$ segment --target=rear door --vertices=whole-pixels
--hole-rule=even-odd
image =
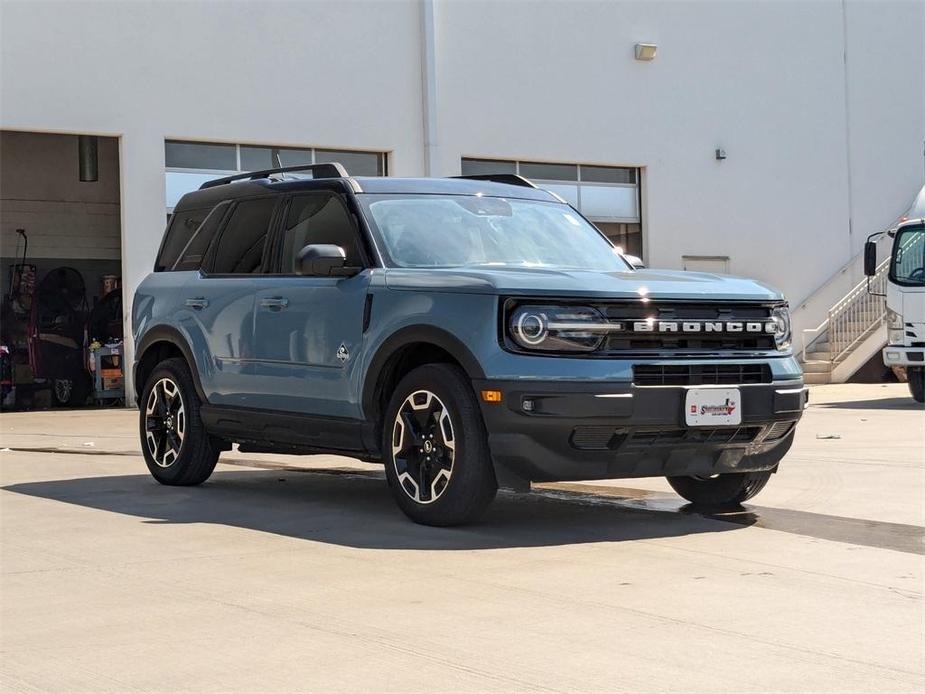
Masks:
[[[255,338],[254,345],[259,407],[325,417],[358,418],[360,410],[354,369],[363,338],[364,307],[370,279],[367,259],[355,221],[341,196],[333,192],[320,191],[291,196],[283,211],[278,246],[278,273],[263,280],[255,305]],[[364,268],[352,277],[304,277],[296,274],[295,262],[299,251],[307,244],[333,244],[344,248],[347,266]]]
[[[274,196],[242,200],[229,204],[217,235],[213,240],[193,238],[178,262],[177,269],[185,269],[184,263],[201,264],[200,272],[192,276],[185,288],[185,318],[200,372],[200,379],[210,404],[253,407],[254,371],[253,365],[254,303],[260,279],[265,272],[267,238],[271,221],[280,198]]]

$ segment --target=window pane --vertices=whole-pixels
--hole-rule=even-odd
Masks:
[[[189,236],[183,239],[184,245],[180,250],[180,259],[175,268],[178,271],[199,270],[209,247],[229,206],[229,203],[222,203],[213,209],[198,228]]]
[[[577,181],[577,165],[571,164],[560,164],[520,162],[520,175],[530,179],[573,181]]]
[[[637,189],[633,187],[583,186],[581,190],[581,205],[580,210],[586,217],[592,217],[638,219],[637,196]]]
[[[385,176],[384,165],[384,155],[378,153],[330,150],[316,150],[316,162],[320,163],[335,162],[341,163],[351,176]]]
[[[299,252],[308,244],[333,244],[341,247],[345,253],[347,266],[357,267],[363,265],[357,245],[357,238],[349,215],[343,204],[336,195],[324,194],[298,196],[293,199],[288,215],[284,237],[282,257],[283,261],[282,273],[296,273],[295,263]]]
[[[262,198],[264,199],[242,201],[237,205],[220,239],[212,271],[216,274],[243,274],[260,272],[269,221],[276,202],[276,198]]]
[[[595,222],[595,225],[619,248],[626,254],[633,255],[642,258],[643,251],[642,247],[641,226],[637,223],[613,223]]]
[[[196,230],[201,224],[209,212],[209,208],[196,210],[188,210],[174,214],[165,235],[163,246],[155,265],[155,271],[161,271],[171,269],[182,251]]]
[[[479,175],[503,173],[516,174],[516,163],[512,161],[477,159],[467,159],[463,158],[461,164],[461,171],[462,175]]]
[[[540,183],[537,187],[557,194],[574,207],[578,208],[578,185],[561,185],[544,183]]]
[[[242,145],[240,149],[241,153],[241,169],[244,171],[256,171],[265,169],[274,168],[276,164],[272,148],[249,146]]]
[[[303,165],[307,165],[312,163],[311,150],[307,149],[279,148],[273,148],[273,154],[271,168],[277,167],[276,154],[278,154],[283,167]]]
[[[605,167],[581,165],[581,178],[583,182],[620,183],[632,184],[636,182],[636,170],[631,168]]]
[[[166,141],[165,146],[165,159],[167,168],[182,168],[205,169],[235,171],[237,167],[235,145]]]
[[[175,207],[182,196],[187,193],[199,189],[202,184],[220,177],[224,174],[212,173],[193,173],[168,171],[165,176],[166,180],[166,206],[170,208]]]

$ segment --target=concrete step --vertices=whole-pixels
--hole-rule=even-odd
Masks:
[[[831,362],[821,362],[819,363],[806,363],[802,365],[804,373],[830,374],[832,367]]]
[[[804,383],[810,385],[827,384],[831,382],[831,373],[816,373],[804,372]]]
[[[830,353],[827,351],[820,351],[814,350],[806,353],[806,361],[825,361],[827,362],[831,360]]]

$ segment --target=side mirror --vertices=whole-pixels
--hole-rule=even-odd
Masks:
[[[323,276],[342,275],[346,260],[344,250],[339,246],[331,244],[310,244],[302,248],[297,257],[296,268],[297,274],[303,276]]]
[[[645,269],[646,266],[642,259],[637,256],[626,254],[623,255],[624,259],[635,269]]]
[[[864,248],[864,274],[869,277],[876,275],[877,263],[877,244],[873,241],[866,241]]]

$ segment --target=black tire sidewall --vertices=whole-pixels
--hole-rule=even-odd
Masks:
[[[925,402],[925,368],[916,367],[907,369],[907,380],[910,393],[914,400],[918,402]]]
[[[393,495],[400,508],[414,521],[430,525],[455,525],[470,521],[479,515],[495,496],[497,485],[490,457],[484,425],[470,382],[462,370],[450,364],[433,364],[419,367],[404,377],[396,388],[386,409],[382,429],[382,451],[388,482]],[[406,493],[399,481],[392,454],[391,443],[395,418],[398,410],[408,396],[418,390],[428,390],[438,397],[448,410],[455,440],[455,454],[451,476],[446,488],[437,500],[428,504],[418,503]]]
[[[215,464],[217,457],[201,421],[199,408],[200,404],[189,368],[182,359],[172,358],[161,362],[151,373],[145,385],[139,405],[139,431],[143,455],[149,471],[158,482],[169,485],[197,484],[207,478]],[[176,384],[179,389],[186,414],[186,430],[180,452],[175,462],[168,467],[161,467],[155,462],[148,449],[146,438],[146,410],[151,391],[156,383],[163,378],[168,378]],[[206,467],[209,472],[203,477]]]
[[[711,507],[724,507],[737,506],[760,492],[769,480],[773,473],[770,471],[720,474],[716,477],[701,479],[686,476],[668,477],[667,481],[678,494],[695,505]]]

